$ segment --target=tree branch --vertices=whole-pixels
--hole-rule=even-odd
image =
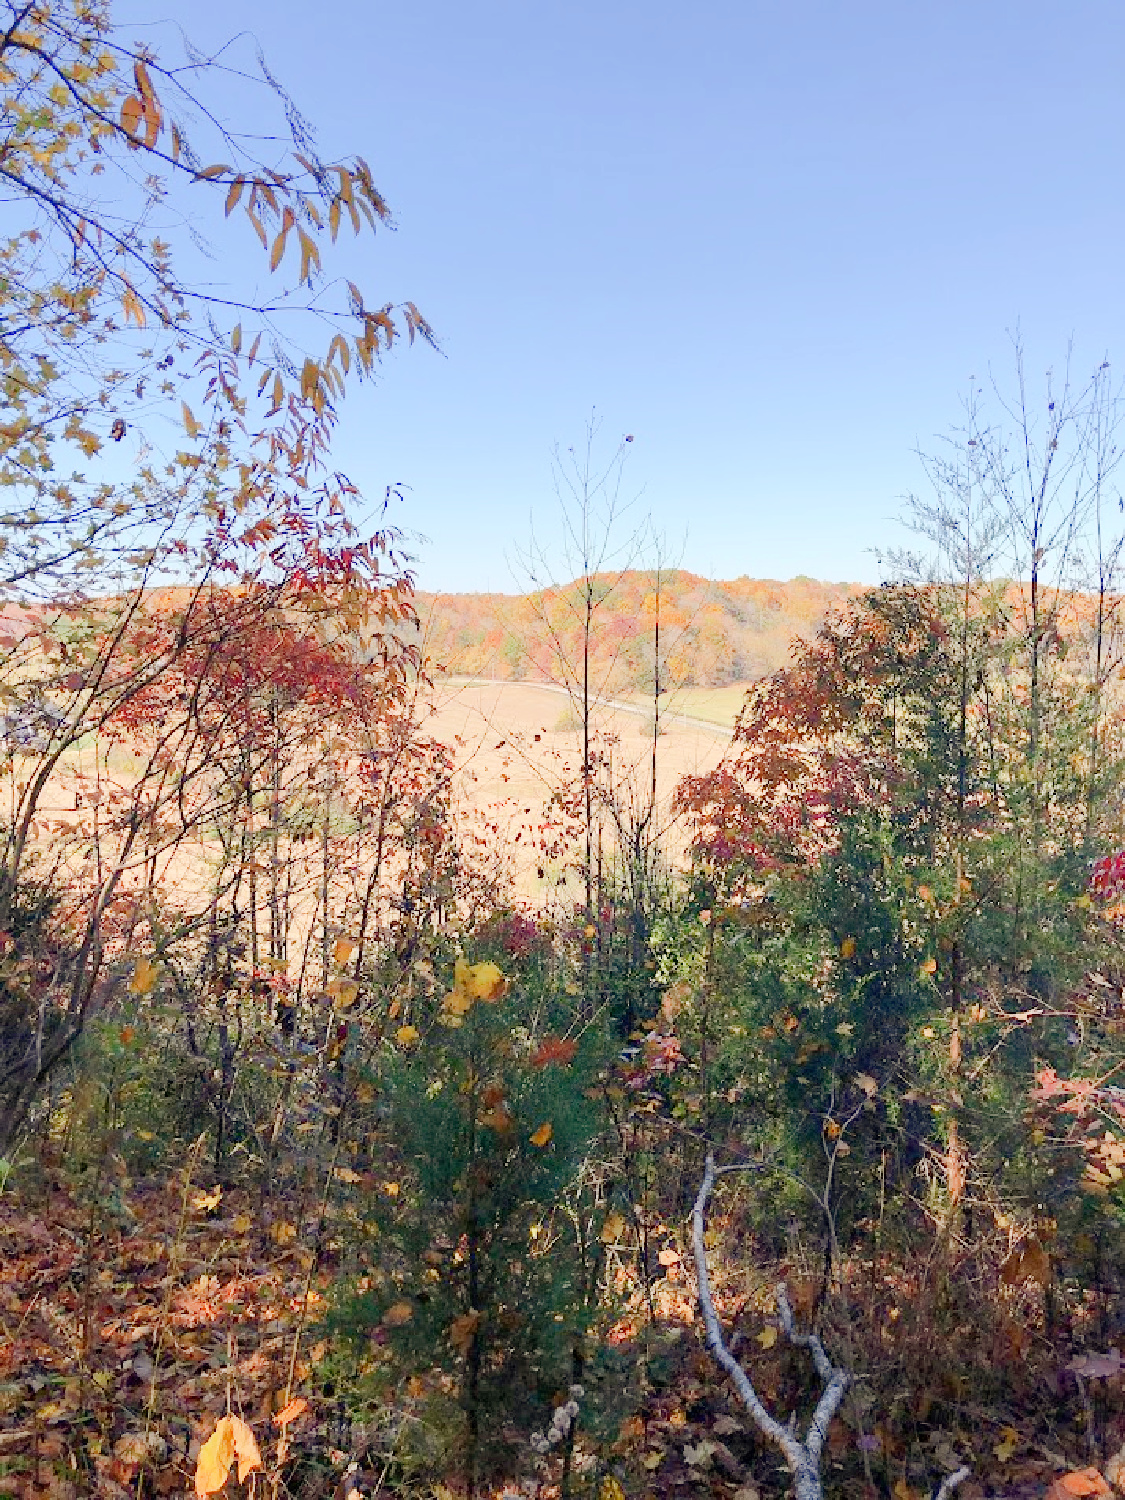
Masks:
[[[713,1155],[708,1152],[703,1180],[692,1211],[693,1246],[700,1301],[708,1344],[716,1360],[731,1378],[742,1402],[762,1434],[780,1449],[793,1476],[797,1500],[823,1500],[820,1466],[823,1444],[830,1422],[838,1410],[851,1377],[848,1372],[832,1364],[817,1334],[797,1333],[784,1285],[776,1288],[777,1305],[783,1331],[793,1346],[807,1348],[824,1388],[802,1442],[795,1434],[795,1414],[789,1425],[784,1426],[767,1411],[744,1369],[727,1348],[712,1299],[705,1249],[705,1216],[717,1173]]]

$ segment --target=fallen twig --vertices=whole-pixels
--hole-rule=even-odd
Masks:
[[[784,1426],[767,1411],[744,1369],[727,1348],[712,1300],[704,1239],[706,1209],[712,1194],[717,1171],[712,1153],[708,1153],[703,1180],[692,1212],[693,1244],[700,1302],[709,1345],[719,1365],[729,1374],[744,1405],[762,1434],[780,1449],[793,1476],[797,1500],[824,1500],[820,1470],[822,1451],[829,1424],[839,1408],[850,1380],[850,1374],[832,1363],[816,1333],[797,1333],[784,1284],[777,1287],[776,1298],[782,1329],[792,1345],[807,1349],[824,1387],[803,1440],[796,1435],[796,1415]],[[948,1491],[936,1500],[948,1500]]]

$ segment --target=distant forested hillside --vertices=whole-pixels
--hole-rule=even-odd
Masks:
[[[802,576],[784,583],[745,577],[719,583],[682,570],[657,574],[639,570],[620,575],[598,575],[594,646],[600,681],[618,691],[651,691],[654,676],[656,624],[659,618],[661,681],[669,686],[713,687],[764,677],[786,661],[793,637],[812,638],[828,611],[859,591],[859,585],[824,583]],[[560,658],[578,661],[584,613],[582,583],[520,596],[496,594],[418,594],[418,606],[423,625],[425,654],[432,665],[460,675],[508,679],[557,680]]]

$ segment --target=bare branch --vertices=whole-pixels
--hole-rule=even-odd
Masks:
[[[830,1421],[838,1410],[851,1378],[848,1372],[832,1364],[817,1334],[797,1333],[784,1284],[776,1288],[777,1305],[783,1331],[793,1346],[807,1348],[824,1388],[802,1442],[796,1435],[795,1412],[788,1425],[782,1425],[766,1409],[744,1369],[729,1351],[719,1323],[711,1293],[705,1246],[705,1216],[717,1173],[713,1155],[708,1152],[703,1180],[692,1211],[693,1246],[700,1300],[708,1344],[716,1360],[730,1376],[743,1403],[761,1433],[780,1449],[792,1474],[797,1500],[824,1500],[820,1468],[823,1445]]]

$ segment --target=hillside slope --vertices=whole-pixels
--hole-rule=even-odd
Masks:
[[[599,691],[650,692],[654,683],[655,627],[659,618],[661,686],[711,688],[763,678],[786,661],[793,636],[812,637],[828,610],[860,591],[860,585],[824,583],[801,576],[787,582],[741,578],[719,583],[682,570],[661,574],[636,569],[621,575],[599,575],[595,582],[598,599],[593,637]],[[425,654],[431,666],[453,674],[506,680],[563,681],[567,674],[562,664],[580,661],[584,598],[579,580],[561,587],[524,595],[482,594],[418,594]]]

